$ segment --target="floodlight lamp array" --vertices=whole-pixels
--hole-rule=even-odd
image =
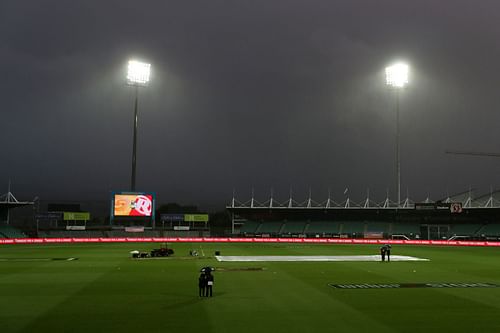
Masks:
[[[408,65],[401,63],[396,64],[386,68],[386,81],[387,85],[397,88],[402,88],[409,82],[408,77],[409,69]]]
[[[134,85],[145,85],[149,81],[150,73],[150,69],[151,65],[149,63],[145,63],[133,60],[130,60],[128,64],[127,83]]]

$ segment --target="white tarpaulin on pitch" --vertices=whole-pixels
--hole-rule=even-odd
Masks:
[[[248,262],[257,262],[261,261],[268,262],[297,261],[381,261],[381,255],[355,255],[351,256],[215,256],[218,261]],[[394,255],[390,257],[390,261],[429,261],[429,259],[420,258],[408,256]]]

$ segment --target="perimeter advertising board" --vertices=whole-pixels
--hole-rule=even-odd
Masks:
[[[63,212],[63,217],[64,221],[89,221],[90,219],[90,213],[88,212]]]
[[[208,214],[185,214],[184,217],[184,221],[189,222],[205,222],[205,223],[209,221],[209,217]]]
[[[161,214],[161,219],[162,221],[175,222],[203,222],[205,223],[209,221],[209,215],[207,214]]]

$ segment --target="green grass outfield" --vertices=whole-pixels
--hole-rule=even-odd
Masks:
[[[375,283],[482,282],[500,285],[500,248],[393,246],[393,255],[406,255],[431,259],[426,262],[217,262],[213,256],[215,249],[223,255],[368,255],[377,253],[378,245],[258,244],[177,243],[168,245],[175,249],[175,256],[167,259],[131,260],[129,254],[132,249],[150,251],[158,244],[112,244],[0,245],[0,332],[253,332],[385,332],[500,332],[500,288],[439,288],[342,290],[332,288],[327,284]],[[216,267],[213,298],[199,298],[197,284],[198,271],[204,266]],[[190,258],[187,253],[192,248],[201,252],[200,245],[206,258]],[[75,257],[75,261],[45,259]],[[244,270],[257,267],[264,270]]]

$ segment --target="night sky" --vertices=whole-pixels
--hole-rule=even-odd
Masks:
[[[10,178],[15,195],[27,200],[37,196],[46,200],[105,200],[113,190],[128,190],[130,186],[133,124],[134,89],[126,84],[126,62],[132,57],[152,63],[152,75],[149,87],[140,89],[137,176],[137,190],[156,192],[159,202],[174,202],[219,208],[230,202],[234,189],[239,200],[249,199],[253,187],[257,199],[267,200],[272,187],[277,200],[287,200],[291,187],[297,201],[305,201],[311,188],[313,200],[325,201],[330,187],[333,200],[344,201],[346,187],[352,200],[361,201],[369,188],[371,198],[383,202],[387,191],[395,199],[395,98],[385,83],[384,68],[396,60],[406,60],[410,66],[410,84],[401,94],[400,112],[402,191],[414,200],[439,199],[474,187],[476,195],[500,188],[500,158],[448,155],[445,150],[500,152],[498,141],[500,120],[500,2],[496,0],[352,1],[315,0],[189,1],[39,1],[0,1],[0,137],[3,145],[0,160],[0,193],[5,193]]]

